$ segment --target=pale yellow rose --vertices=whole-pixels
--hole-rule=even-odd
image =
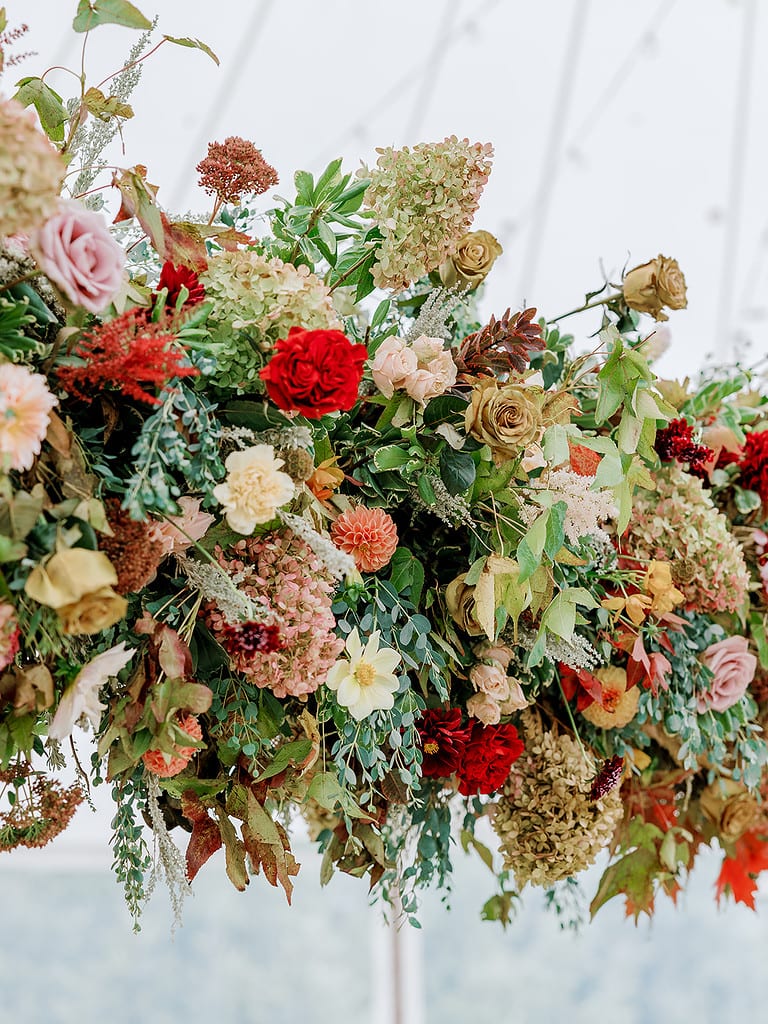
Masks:
[[[636,311],[650,314],[657,320],[668,320],[667,315],[663,312],[663,308],[676,309],[686,308],[687,303],[685,278],[676,260],[660,254],[657,258],[634,268],[627,273],[622,284],[624,299],[628,306]]]
[[[88,635],[97,633],[115,624],[126,616],[128,605],[127,600],[115,592],[111,587],[107,586],[85,595],[75,602],[57,609],[64,633],[71,635]]]
[[[67,548],[56,553],[31,571],[25,585],[25,591],[29,597],[41,604],[58,610],[79,601],[83,596],[105,587],[109,588],[117,584],[117,573],[108,558],[103,552],[80,548]]]
[[[473,290],[481,284],[490,271],[495,261],[503,252],[502,246],[492,234],[483,230],[466,233],[459,242],[456,252],[447,260],[440,265],[439,271],[442,284],[447,288],[456,288],[464,290]]]
[[[290,476],[280,470],[284,463],[282,459],[276,458],[272,445],[259,444],[242,451],[232,452],[226,459],[227,479],[213,489],[213,494],[225,510],[227,522],[231,529],[244,535],[251,534],[257,525],[267,523],[274,519],[279,508],[288,503],[295,493],[295,486]]]
[[[705,816],[717,829],[721,837],[732,841],[738,839],[755,823],[759,813],[759,806],[755,798],[742,783],[729,779],[716,779],[700,794],[700,806]]]

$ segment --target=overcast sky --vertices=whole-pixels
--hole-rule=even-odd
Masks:
[[[254,141],[282,176],[278,192],[289,194],[294,169],[320,170],[331,157],[343,156],[350,170],[375,159],[375,147],[439,140],[449,134],[495,144],[495,166],[474,226],[494,231],[506,248],[489,281],[483,307],[488,313],[532,303],[550,317],[572,308],[607,275],[615,281],[623,268],[662,253],[679,259],[689,283],[689,309],[672,316],[675,350],[660,366],[670,374],[690,371],[710,352],[726,353],[737,336],[751,338],[754,352],[768,352],[765,292],[768,276],[768,205],[763,184],[768,65],[761,57],[768,46],[768,12],[754,0],[551,0],[534,4],[520,0],[251,0],[136,0],[146,15],[158,14],[161,33],[203,38],[222,58],[219,69],[201,52],[166,46],[146,64],[146,74],[132,101],[138,117],[125,127],[126,164],[144,163],[170,209],[205,208],[209,202],[196,187],[195,165],[211,140],[237,133]],[[18,71],[34,75],[53,62],[78,67],[80,41],[68,30],[76,0],[5,0],[11,20],[30,23],[29,46],[39,52]],[[98,78],[115,68],[135,36],[128,29],[101,27],[93,34],[89,59]],[[582,335],[597,327],[599,312],[571,321]],[[50,78],[69,96],[67,75]]]

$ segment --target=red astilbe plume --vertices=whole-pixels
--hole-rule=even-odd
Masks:
[[[115,388],[122,394],[138,401],[154,405],[160,404],[160,400],[148,391],[146,387],[155,387],[162,390],[172,378],[196,376],[200,371],[186,362],[186,352],[176,341],[175,335],[169,332],[167,325],[146,321],[145,310],[131,309],[113,320],[96,326],[85,334],[73,354],[84,361],[84,365],[58,367],[57,372],[60,382],[71,395],[89,403],[102,391]]]
[[[238,203],[244,195],[254,193],[259,196],[278,183],[278,175],[274,168],[265,161],[261,153],[252,142],[236,136],[229,136],[221,143],[215,142],[209,143],[207,156],[197,165],[196,169],[200,175],[199,184],[210,195],[215,195],[218,203]]]
[[[498,321],[492,314],[488,324],[479,331],[467,336],[455,354],[455,360],[460,374],[472,376],[482,373],[489,373],[494,376],[511,372],[523,372],[530,362],[532,354],[545,348],[541,327],[534,319],[537,309],[529,308],[512,316],[509,308]]]

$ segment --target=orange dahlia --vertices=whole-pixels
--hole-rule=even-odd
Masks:
[[[388,564],[397,547],[398,539],[396,525],[390,516],[381,508],[369,508],[359,506],[342,513],[335,521],[331,529],[331,537],[335,545],[341,550],[353,556],[358,569],[362,571],[375,572]]]
[[[162,778],[172,777],[178,774],[186,767],[197,748],[177,746],[175,755],[165,753],[158,749],[152,749],[145,752],[142,759],[147,770]],[[181,731],[195,740],[202,740],[202,729],[196,717],[190,713],[181,717],[176,724]]]

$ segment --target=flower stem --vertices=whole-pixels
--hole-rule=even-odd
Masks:
[[[623,298],[621,291],[602,298],[582,305],[547,321],[550,323],[555,323],[561,320],[581,312],[607,304]]]

